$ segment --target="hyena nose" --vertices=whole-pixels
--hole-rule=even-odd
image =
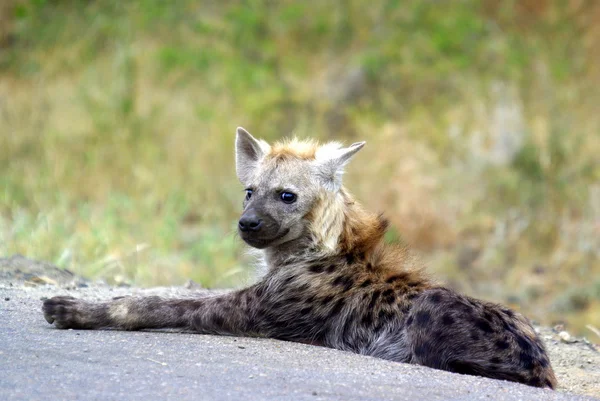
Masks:
[[[238,224],[239,228],[242,232],[247,232],[252,231],[254,232],[259,231],[262,225],[262,220],[255,215],[245,215],[240,219]]]

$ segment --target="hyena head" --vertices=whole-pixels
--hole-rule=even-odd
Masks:
[[[337,143],[331,143],[320,146],[312,141],[291,140],[270,145],[264,141],[256,139],[242,128],[238,128],[236,138],[236,169],[238,177],[246,189],[243,213],[239,221],[238,230],[241,237],[248,245],[261,249],[278,246],[302,238],[324,236],[324,230],[332,248],[340,233],[344,218],[336,215],[331,206],[344,203],[341,181],[344,167],[351,157],[363,147],[365,142],[356,143],[346,148]],[[321,242],[328,242],[323,237]]]

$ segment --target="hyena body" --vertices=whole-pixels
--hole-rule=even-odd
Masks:
[[[292,141],[271,146],[255,139],[243,129],[238,129],[236,144],[236,166],[239,179],[247,188],[243,214],[239,222],[240,236],[250,245],[263,251],[267,272],[255,285],[223,295],[192,299],[165,299],[157,297],[125,297],[102,303],[93,303],[68,297],[55,297],[44,302],[43,311],[47,320],[60,328],[93,329],[111,327],[131,330],[173,327],[186,329],[201,333],[259,336],[321,345],[400,362],[415,363],[439,369],[519,382],[534,386],[555,388],[556,381],[542,342],[526,319],[509,309],[461,295],[433,283],[402,247],[388,245],[382,240],[388,223],[382,218],[364,211],[341,186],[342,167],[365,143],[357,143],[345,149],[334,143],[319,147],[311,142]]]

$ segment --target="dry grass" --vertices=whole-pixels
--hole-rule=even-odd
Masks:
[[[553,0],[524,9],[511,3],[463,1],[434,7],[425,2],[408,2],[401,8],[393,2],[283,2],[277,7],[258,1],[249,6],[237,1],[198,8],[196,1],[179,2],[179,9],[156,0],[75,2],[65,1],[17,3],[12,42],[0,55],[0,254],[20,253],[48,260],[87,276],[147,285],[181,283],[189,277],[207,286],[238,285],[246,279],[249,263],[233,230],[243,194],[233,172],[233,131],[240,124],[268,140],[290,135],[369,142],[347,173],[347,185],[368,208],[386,212],[395,226],[388,239],[402,239],[414,245],[437,275],[460,290],[511,304],[547,325],[564,321],[583,334],[585,325],[599,326],[600,280],[600,139],[598,48],[598,6],[574,2],[564,10]]]

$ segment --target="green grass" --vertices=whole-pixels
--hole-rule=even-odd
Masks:
[[[352,141],[367,139],[368,145],[350,167],[346,185],[371,209],[385,211],[395,226],[388,238],[410,241],[437,276],[462,291],[511,304],[546,325],[565,321],[581,333],[586,323],[600,327],[598,282],[600,270],[600,137],[598,53],[593,51],[600,41],[594,22],[600,15],[596,2],[547,1],[545,8],[534,2],[457,0],[445,2],[415,1],[231,1],[207,4],[189,0],[170,3],[157,0],[117,1],[17,0],[8,13],[0,9],[0,23],[12,28],[0,55],[0,256],[18,253],[51,261],[88,277],[143,285],[180,284],[189,278],[209,287],[239,285],[250,275],[251,265],[234,230],[243,194],[234,174],[233,143],[235,127],[240,124],[267,141],[290,135]]]

